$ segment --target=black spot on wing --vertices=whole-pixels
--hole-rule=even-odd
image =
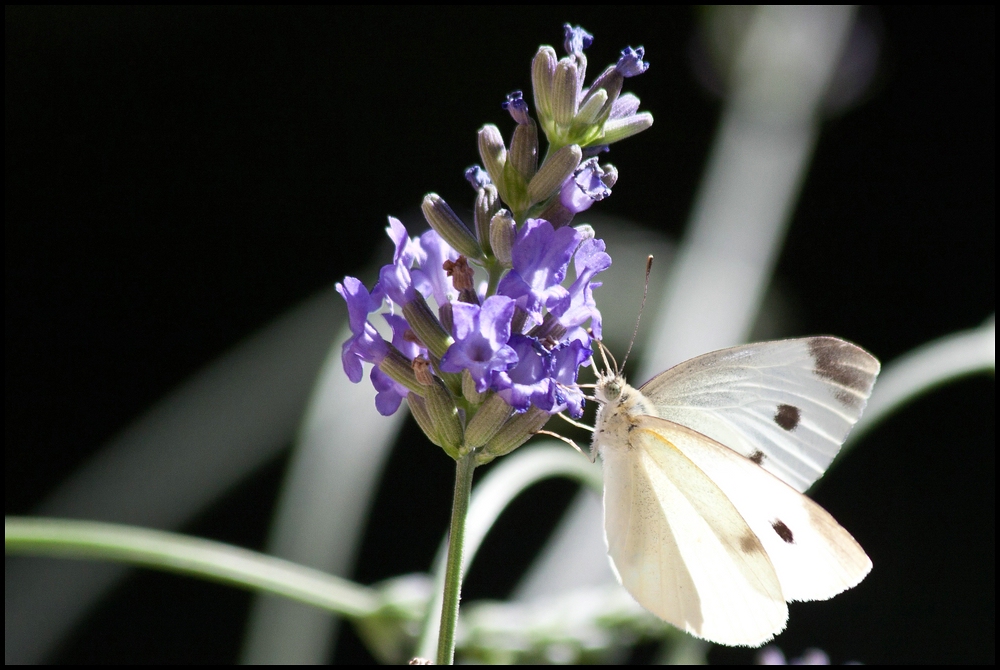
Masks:
[[[765,459],[765,454],[759,450],[755,450],[754,452],[750,454],[749,459],[757,465],[761,465]]]
[[[799,425],[801,417],[801,412],[797,407],[785,404],[779,404],[776,412],[774,416],[774,421],[784,430],[791,432]]]
[[[748,554],[759,552],[763,552],[763,548],[758,539],[752,532],[750,532],[740,538],[740,548],[743,553]]]
[[[776,533],[785,543],[792,544],[794,543],[794,537],[790,528],[783,522],[779,519],[775,519],[771,524]]]
[[[873,357],[854,345],[831,337],[817,337],[809,340],[809,349],[815,365],[814,371],[816,375],[833,383],[841,388],[834,391],[834,397],[846,407],[861,409],[870,394],[879,363]]]

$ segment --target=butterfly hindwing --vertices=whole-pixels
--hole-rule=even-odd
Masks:
[[[688,360],[654,377],[640,389],[662,418],[691,428],[749,458],[800,492],[806,490],[827,469],[863,410],[879,370],[879,361],[859,347],[834,337],[811,337],[745,345],[713,352]]]
[[[788,610],[776,574],[763,545],[721,489],[702,470],[656,430],[632,430],[628,448],[603,450],[605,474],[605,525],[609,554],[620,580],[640,604],[668,622],[699,637],[729,645],[760,645],[784,629]]]
[[[827,599],[859,583],[871,569],[871,561],[854,538],[817,504],[776,477],[737,453],[693,430],[655,417],[644,416],[638,419],[640,429],[654,432],[685,455],[704,476],[717,486],[761,542],[776,572],[784,598],[789,601]]]

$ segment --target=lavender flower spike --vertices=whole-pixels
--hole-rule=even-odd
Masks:
[[[517,354],[507,343],[510,338],[511,322],[515,308],[514,300],[503,296],[490,296],[481,306],[459,302],[452,303],[455,341],[441,359],[441,370],[456,373],[468,370],[475,383],[477,392],[487,391],[494,371],[503,371],[518,361]]]

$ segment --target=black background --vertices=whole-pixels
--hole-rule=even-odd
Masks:
[[[498,104],[511,89],[530,90],[529,61],[539,43],[560,43],[562,22],[580,23],[597,36],[588,56],[594,70],[613,60],[621,46],[645,44],[651,69],[628,85],[657,120],[651,131],[613,148],[621,179],[603,208],[674,236],[681,233],[718,119],[719,102],[695,81],[689,56],[698,16],[685,8],[494,9],[469,10],[99,9],[5,9],[5,514],[24,514],[107,440],[178,383],[298,302],[370,262],[381,243],[386,214],[410,212],[431,189],[456,202],[472,199],[461,171],[476,161],[475,132],[485,121],[512,126]],[[802,333],[834,333],[863,344],[886,362],[930,339],[980,324],[994,309],[994,9],[878,9],[883,38],[879,71],[864,103],[826,123],[776,275],[790,293]],[[812,644],[830,651],[833,662],[994,661],[994,378],[980,376],[938,391],[911,405],[876,430],[816,495],[871,553],[876,570],[860,587],[822,607],[793,605],[789,632],[777,641],[793,656]],[[250,598],[243,592],[172,576],[140,572],[114,593],[54,658],[66,662],[228,662],[236,659]],[[449,506],[451,465],[430,447],[396,452],[386,475],[355,578],[365,583],[429,566]],[[561,510],[573,488],[557,482],[537,487],[516,503],[484,546],[464,596],[504,597],[553,522],[539,509]],[[263,548],[268,518],[286,461],[277,459],[184,531]],[[401,505],[425,508],[429,530],[404,526],[393,513]],[[348,631],[335,660],[364,661],[368,655]],[[713,661],[750,660],[753,652],[716,650]],[[414,468],[426,473],[420,487],[402,485]]]

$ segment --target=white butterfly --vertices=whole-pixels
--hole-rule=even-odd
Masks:
[[[814,337],[745,345],[701,355],[661,373],[637,390],[627,385],[619,372],[601,374],[595,387],[599,407],[591,454],[600,453],[604,466],[605,531],[609,554],[619,580],[641,605],[668,622],[700,638],[727,645],[759,646],[783,630],[788,616],[786,601],[824,600],[857,585],[873,566],[861,546],[826,511],[802,494],[828,467],[865,406],[880,366],[878,360],[855,345],[833,337]]]

